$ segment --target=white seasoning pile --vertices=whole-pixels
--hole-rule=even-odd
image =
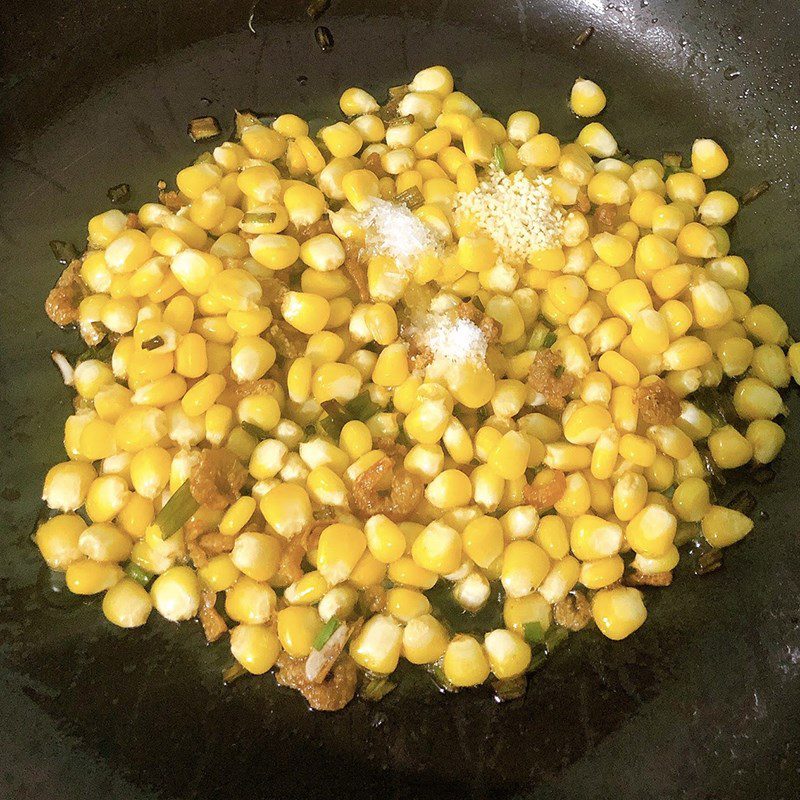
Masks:
[[[419,333],[419,341],[431,350],[435,362],[444,362],[448,365],[459,365],[484,361],[487,349],[487,341],[483,333],[477,325],[468,319],[458,317],[454,319],[448,315],[429,315]]]
[[[376,199],[370,209],[361,215],[359,222],[365,231],[365,242],[364,251],[367,256],[381,255],[391,257],[403,270],[408,270],[421,255],[428,251],[439,252],[440,242],[431,229],[409,210],[407,205]]]
[[[456,217],[469,216],[497,244],[502,258],[509,264],[517,267],[526,261],[531,252],[561,247],[565,214],[563,208],[556,203],[550,190],[551,179],[541,176],[530,179],[520,170],[509,175],[493,166],[487,175],[473,191],[459,193],[456,197],[455,208]]]

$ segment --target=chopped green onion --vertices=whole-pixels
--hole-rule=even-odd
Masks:
[[[547,659],[547,654],[543,646],[535,650],[532,654],[531,660],[527,669],[526,672],[531,673],[543,666]]]
[[[211,153],[206,151],[202,153],[195,159],[193,163],[194,165],[213,164],[215,163],[214,159]]]
[[[528,683],[526,675],[520,675],[513,678],[492,681],[492,685],[497,702],[506,702],[524,697]]]
[[[322,649],[336,630],[340,627],[341,623],[336,617],[332,617],[321,629],[314,640],[313,647],[316,650],[322,650]]]
[[[545,641],[546,632],[540,622],[532,622],[524,623],[524,639],[530,644],[539,644]]]
[[[165,344],[164,339],[158,335],[142,342],[141,347],[143,350],[147,350],[149,351],[157,349]]]
[[[395,197],[395,201],[406,205],[410,210],[414,210],[424,204],[424,198],[421,192],[417,186],[412,186],[400,193]]]
[[[544,349],[552,347],[552,345],[556,343],[557,337],[555,333],[551,331],[544,338],[542,345]]]
[[[572,46],[576,49],[581,47],[587,43],[594,33],[596,29],[592,26],[589,26],[582,31],[575,39]]]
[[[366,701],[375,702],[379,701],[396,688],[397,683],[390,681],[386,676],[367,679],[359,691],[359,696]]]
[[[741,198],[741,204],[746,205],[752,202],[766,192],[770,187],[770,183],[766,180],[761,182],[744,193]]]
[[[455,692],[457,689],[446,676],[442,667],[437,664],[429,666],[428,671],[438,689],[443,692]]]
[[[199,503],[195,499],[191,492],[190,482],[188,478],[172,495],[156,516],[155,523],[161,531],[164,539],[176,533],[189,519],[199,507]]]
[[[670,499],[673,497],[677,487],[675,484],[673,484],[667,488],[661,493],[665,496]]]
[[[562,365],[557,365],[554,371],[554,375],[557,379],[558,378],[562,376],[566,368]]]
[[[259,441],[262,441],[268,438],[269,434],[257,425],[244,421],[240,423],[241,428],[251,436]]]
[[[367,420],[380,411],[380,407],[372,401],[368,392],[364,392],[350,401],[344,406],[351,419],[362,421]]]
[[[495,144],[493,148],[493,162],[498,169],[504,172],[506,171],[506,161],[504,152],[502,148],[499,144]]]
[[[694,571],[694,575],[701,576],[717,570],[722,566],[723,554],[722,550],[718,549],[711,549],[699,555]]]
[[[544,644],[547,655],[549,655],[568,638],[568,632],[565,628],[557,627],[548,631],[545,637]]]
[[[331,0],[311,0],[306,8],[306,12],[311,20],[316,20],[327,10],[330,5]]]
[[[481,299],[478,295],[474,295],[471,299],[472,304],[482,313],[486,312],[485,311],[485,305]]]
[[[213,138],[221,133],[221,128],[217,120],[212,116],[206,116],[192,119],[188,126],[187,131],[193,142],[202,141],[208,139]]]
[[[700,527],[698,523],[688,522],[682,521],[678,523],[676,532],[673,543],[677,548],[689,542],[698,538],[700,534]]]
[[[110,201],[115,204],[122,204],[127,202],[130,198],[130,187],[127,183],[123,183],[110,187],[107,191],[107,195]]]
[[[79,254],[76,247],[71,243],[58,240],[51,240],[49,245],[58,262],[63,265],[66,265],[77,258]]]
[[[315,29],[315,39],[322,52],[326,52],[333,48],[334,44],[333,38],[331,32],[327,27],[320,26]]]
[[[124,568],[125,573],[131,578],[147,588],[153,578],[153,574],[145,570],[135,563],[130,561]]]
[[[228,685],[245,674],[246,674],[246,670],[237,662],[223,672],[222,676],[223,684]]]
[[[76,360],[76,366],[81,363],[87,360],[98,360],[106,362],[110,362],[112,356],[115,348],[116,344],[107,339],[97,345],[89,348],[78,356]]]
[[[396,127],[405,126],[413,124],[415,120],[413,115],[400,115],[394,117],[386,123],[386,127]]]
[[[327,416],[317,421],[316,431],[319,435],[327,437],[337,443],[341,432],[341,427],[336,422],[333,417]]]

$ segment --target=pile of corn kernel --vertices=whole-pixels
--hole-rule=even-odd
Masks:
[[[339,625],[351,625],[341,656],[369,675],[390,676],[401,659],[437,668],[455,688],[524,675],[543,636],[560,625],[574,629],[592,620],[605,636],[619,641],[646,621],[645,594],[626,578],[670,575],[680,559],[675,534],[687,526],[715,549],[735,543],[754,527],[748,516],[713,503],[708,470],[770,463],[780,452],[786,434],[774,420],[787,412],[779,390],[800,377],[800,353],[777,311],[747,298],[748,264],[730,251],[726,226],[740,209],[732,193],[705,187],[729,166],[721,146],[706,138],[693,143],[689,168],[676,157],[630,161],[601,122],[589,122],[572,143],[541,132],[536,114],[518,110],[503,124],[454,87],[451,72],[441,66],[422,70],[383,107],[363,89],[347,88],[339,102],[345,118],[311,136],[306,121],[287,113],[268,124],[240,115],[236,140],[223,143],[178,174],[173,203],[145,203],[134,218],[114,209],[89,220],[88,248],[79,262],[77,325],[89,343],[113,342],[110,359],[90,358],[74,368],[75,411],[64,426],[65,461],[49,469],[42,496],[54,513],[34,535],[42,556],[77,595],[103,594],[102,609],[109,622],[128,628],[144,625],[153,609],[172,622],[194,619],[209,602],[236,661],[250,673],[266,673],[282,658],[307,659]],[[524,264],[499,263],[497,244],[479,220],[457,211],[458,198],[473,196],[493,170],[544,178],[563,214],[562,246],[529,253]],[[443,370],[413,362],[403,324],[411,306],[437,316],[472,301],[500,330],[484,356]],[[227,448],[248,474],[227,503],[195,506],[174,532],[160,528],[159,514],[171,496],[187,485],[199,452]],[[365,220],[373,204],[416,197],[412,212],[438,244],[401,268],[389,256],[364,254]],[[424,492],[406,517],[356,514],[352,493],[358,477],[386,457]],[[443,581],[467,613],[477,612],[500,586],[503,625],[480,636],[453,634],[425,594]],[[528,378],[538,353],[549,346],[572,381],[563,407],[547,405]],[[674,397],[680,414],[666,425],[639,419],[638,391],[658,378]],[[598,115],[607,101],[598,84],[580,79],[572,89],[571,108],[580,118]],[[695,391],[726,385],[735,414],[720,418],[692,402]],[[341,407],[366,396],[371,416],[324,427],[332,400]],[[286,550],[316,525],[298,576],[287,572]],[[545,506],[526,499],[557,484],[561,487]],[[361,287],[347,261],[363,264]]]

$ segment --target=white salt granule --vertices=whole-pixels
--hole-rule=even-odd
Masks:
[[[376,199],[371,207],[360,216],[360,223],[365,231],[365,242],[364,251],[367,256],[382,255],[393,259],[401,269],[408,270],[413,266],[414,261],[427,251],[439,252],[440,243],[432,230],[405,205]]]
[[[454,319],[445,315],[437,316],[429,315],[419,335],[421,343],[430,349],[434,357],[434,361],[440,360],[452,365],[481,362],[485,359],[487,348],[487,340],[478,326],[470,320],[461,317]]]

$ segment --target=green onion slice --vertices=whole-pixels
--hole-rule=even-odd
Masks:
[[[192,494],[188,478],[172,495],[156,516],[155,523],[161,531],[164,539],[176,533],[189,519],[200,506]]]
[[[340,621],[333,616],[322,628],[317,635],[313,643],[313,648],[316,650],[321,650],[333,634],[341,625]]]

